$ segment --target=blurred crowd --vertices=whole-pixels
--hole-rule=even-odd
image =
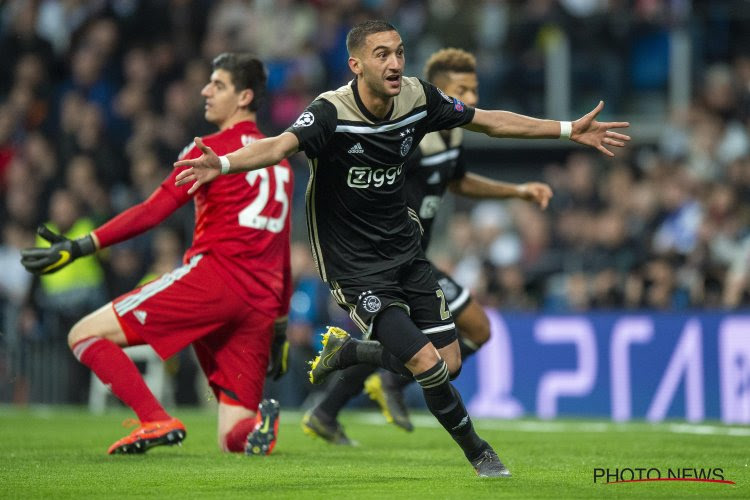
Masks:
[[[747,134],[741,139],[736,156],[727,164],[716,163],[723,173],[708,179],[700,176],[698,154],[712,153],[711,160],[716,162],[716,146],[725,139],[719,131],[682,131],[691,138],[690,149],[671,159],[645,148],[636,159],[621,159],[603,166],[599,158],[589,153],[573,152],[563,164],[548,164],[540,176],[553,187],[555,195],[546,213],[525,202],[481,202],[449,219],[449,237],[432,256],[453,274],[458,281],[470,287],[482,303],[506,310],[531,310],[575,312],[597,309],[624,309],[681,310],[692,308],[713,309],[747,307],[750,257],[750,159],[747,155]],[[714,151],[702,149],[700,142]],[[680,131],[668,131],[673,136]]]
[[[352,24],[374,17],[389,19],[399,28],[407,47],[407,74],[418,75],[431,52],[447,45],[477,53],[482,108],[501,108],[536,115],[544,114],[544,61],[546,49],[565,35],[570,45],[574,105],[586,107],[593,98],[607,100],[607,113],[664,121],[661,138],[636,144],[614,161],[572,148],[558,161],[525,169],[526,180],[544,180],[556,193],[546,213],[521,202],[449,202],[456,209],[433,245],[432,256],[485,304],[509,310],[585,311],[595,308],[662,309],[747,307],[750,264],[750,3],[738,1],[691,2],[687,0],[432,0],[9,0],[0,5],[0,48],[5,68],[0,79],[0,304],[0,379],[19,371],[24,343],[53,339],[60,344],[70,326],[83,315],[141,282],[176,267],[192,233],[192,207],[184,208],[155,231],[76,263],[49,277],[34,280],[19,264],[19,249],[36,244],[35,227],[42,222],[72,237],[84,234],[122,210],[145,199],[165,177],[178,154],[196,136],[214,131],[203,119],[202,87],[209,79],[211,58],[224,50],[246,50],[256,53],[268,64],[269,97],[258,118],[267,135],[284,130],[319,92],[343,85],[350,77],[344,40]],[[307,173],[304,158],[295,158],[294,270],[297,289],[292,300],[290,339],[301,349],[313,349],[313,333],[323,325],[349,321],[333,304],[314,270],[305,238],[303,198]],[[679,27],[693,39],[694,96],[690,108],[666,111],[670,33]]]

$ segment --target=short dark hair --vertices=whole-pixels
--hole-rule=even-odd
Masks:
[[[350,56],[365,43],[366,37],[372,34],[389,31],[398,31],[392,24],[382,20],[368,20],[357,24],[347,33],[346,44],[347,50]]]
[[[425,77],[428,81],[432,82],[441,75],[449,72],[464,73],[476,73],[476,60],[475,56],[468,52],[461,49],[453,48],[446,48],[438,51],[431,55],[425,65],[424,72]]]
[[[253,99],[248,106],[249,111],[257,111],[265,97],[267,81],[267,74],[263,63],[257,58],[247,53],[243,53],[225,52],[220,54],[213,59],[212,64],[212,69],[215,70],[221,69],[226,71],[230,74],[232,82],[238,92],[247,88],[253,91]]]

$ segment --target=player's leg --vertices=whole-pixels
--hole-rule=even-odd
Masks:
[[[341,371],[334,381],[326,390],[323,400],[304,414],[301,426],[304,432],[309,435],[323,439],[333,444],[350,446],[355,444],[346,434],[343,427],[338,421],[338,414],[350,400],[362,392],[364,381],[378,368],[367,364],[358,364]]]
[[[239,453],[244,452],[248,455],[269,455],[274,448],[278,434],[279,414],[279,403],[272,399],[262,401],[257,411],[246,407],[232,396],[222,392],[219,399],[218,410],[218,443],[221,450],[225,452]]]
[[[490,326],[489,319],[484,310],[474,299],[470,297],[465,307],[459,313],[455,314],[456,318],[456,325],[459,337],[459,344],[462,360],[466,359],[475,353],[483,345],[490,340]]]
[[[375,342],[354,340],[345,331],[330,327],[323,339],[323,349],[311,364],[310,381],[318,384],[333,371],[360,363],[367,363],[401,373],[412,374],[422,388],[428,408],[459,445],[479,475],[506,476],[510,474],[490,446],[477,435],[459,395],[450,383],[451,373],[457,374],[460,369],[460,358],[455,328],[442,291],[433,275],[430,263],[424,259],[416,259],[410,263],[377,275],[339,283],[332,283],[334,297],[349,306],[351,318],[359,325],[372,325],[372,332],[382,346]],[[439,355],[440,348],[445,348],[451,367]]]
[[[375,333],[386,348],[400,357],[408,355],[409,338],[426,337],[422,330],[432,331],[430,341],[410,357],[406,364],[414,372],[414,377],[421,387],[428,409],[459,446],[478,474],[497,477],[510,475],[488,443],[478,436],[459,394],[450,382],[450,373],[446,362],[440,357],[438,349],[446,348],[445,352],[458,352],[454,328],[446,329],[447,323],[433,320],[430,326],[419,329],[402,308],[391,307],[377,317]],[[413,318],[421,323],[427,319],[420,314]],[[422,300],[422,312],[426,309]]]
[[[348,310],[354,323],[367,333],[378,337],[378,341],[356,340],[340,328],[332,327],[323,335],[323,349],[311,363],[310,380],[313,384],[320,384],[330,373],[361,363],[383,368],[408,378],[432,365],[439,355],[423,332],[404,336],[396,351],[386,344],[377,332],[399,335],[400,319],[402,315],[409,319],[409,307],[402,282],[404,269],[412,264],[408,264],[382,272],[362,277],[330,282],[332,295],[344,309]],[[442,324],[426,330],[426,335],[447,330],[455,331],[444,297],[432,274],[427,261],[420,259],[422,274],[418,279],[428,278],[435,289],[429,305],[439,299],[442,306],[441,314],[448,320]],[[450,356],[448,369],[454,372],[460,370],[460,356]]]
[[[327,389],[325,398],[316,406],[317,412],[328,420],[336,420],[341,409],[353,398],[361,393],[361,389],[365,379],[377,369],[373,365],[359,364],[346,369],[341,372]]]
[[[436,414],[442,405],[430,396],[434,393],[433,386],[445,390],[450,377],[450,371],[446,362],[440,355],[439,348],[451,354],[455,361],[459,357],[454,351],[458,351],[453,324],[444,322],[451,317],[445,315],[438,325],[432,324],[428,329],[434,328],[438,330],[432,333],[440,336],[430,340],[401,307],[389,307],[376,318],[374,325],[374,333],[385,348],[401,359],[422,387],[428,407],[443,425],[451,424],[449,428],[454,427],[460,423],[463,416],[454,422],[450,416],[447,420]]]
[[[408,432],[413,431],[414,427],[411,421],[404,394],[406,387],[414,382],[414,378],[409,378],[390,372],[386,370],[380,369],[368,377],[364,383],[364,390],[370,399],[376,402],[380,408],[387,422],[391,423]]]
[[[161,444],[177,444],[186,436],[185,429],[182,423],[168,414],[144,382],[143,377],[134,363],[125,353],[121,347],[144,343],[134,334],[126,335],[113,309],[113,304],[109,303],[78,321],[72,328],[68,336],[68,342],[73,353],[80,362],[90,368],[98,377],[115,395],[135,412],[142,424],[133,433],[112,445],[108,453],[135,453],[144,452],[150,447]]]
[[[134,410],[139,419],[143,422],[169,419],[169,416],[145,383],[137,367],[125,353],[122,347],[144,343],[136,337],[131,336],[130,343],[114,312],[112,303],[108,303],[77,322],[68,334],[68,344],[78,360],[92,370],[104,384],[109,386],[117,397]]]
[[[362,277],[330,282],[332,295],[343,309],[348,311],[353,322],[369,337],[372,331],[373,319],[392,306],[408,309],[405,296],[400,289],[398,278],[401,268],[397,267],[386,271]],[[311,363],[309,378],[311,383],[320,384],[332,373],[360,363],[382,368],[411,377],[411,372],[404,366],[404,362],[382,346],[380,342],[368,340],[356,340],[343,330],[336,327],[329,327],[322,340],[323,348]]]
[[[490,333],[489,320],[484,311],[475,300],[471,298],[469,291],[457,283],[448,275],[437,268],[433,264],[432,269],[443,291],[448,308],[454,317],[458,333],[458,344],[462,361],[476,352],[482,344],[488,342]],[[387,421],[410,432],[413,428],[403,394],[406,387],[414,381],[411,377],[404,377],[385,370],[380,370],[368,378],[365,382],[365,391],[371,399],[377,402]],[[445,360],[456,354],[452,351],[446,352],[441,351],[441,355]]]
[[[449,275],[436,267],[432,264],[432,271],[440,286],[443,291],[448,308],[455,319],[462,361],[473,354],[485,343],[489,340],[490,332],[489,320],[481,306],[472,298],[468,289],[463,287]]]
[[[245,407],[237,400],[228,396],[220,395],[218,407],[218,445],[221,450],[227,452],[243,452],[245,447],[247,437],[253,430],[257,422],[257,412]]]
[[[365,379],[374,372],[377,366],[381,366],[384,355],[390,362],[401,365],[400,361],[383,352],[381,344],[374,342],[361,342],[353,341],[342,347],[341,357],[345,363],[361,361],[359,354],[369,350],[370,363],[355,364],[341,371],[333,382],[327,389],[323,400],[303,415],[302,428],[306,434],[321,438],[333,444],[346,445],[355,444],[347,436],[337,418],[340,411],[351,399],[362,392]],[[389,272],[359,279],[347,280],[342,284],[336,281],[331,282],[331,293],[340,306],[349,313],[352,320],[362,331],[365,337],[369,336],[371,322],[376,312],[383,307],[383,301],[387,304],[398,298],[389,296],[389,288],[395,288],[396,284]],[[338,338],[329,331],[324,336],[327,350],[331,351],[330,342],[336,342]],[[368,297],[378,297],[378,307],[372,301],[368,302]],[[324,356],[319,359],[317,363],[325,363]],[[358,309],[357,305],[361,300],[364,305]],[[403,366],[399,366],[400,371],[404,371]],[[377,290],[377,295],[373,293],[373,289]]]
[[[460,366],[463,361],[475,353],[490,337],[489,319],[481,306],[469,296],[457,314],[452,312],[456,318],[455,323],[458,335],[456,347],[457,352],[452,345],[440,350],[440,354],[449,366]],[[386,371],[373,374],[370,384],[374,387],[379,384],[386,391],[401,391],[414,380]],[[458,374],[455,369],[451,371],[454,379]],[[385,395],[381,397],[392,399],[392,395]],[[455,358],[458,354],[460,361]],[[375,381],[378,377],[381,381]]]
[[[158,444],[175,444],[185,437],[184,425],[176,419],[171,419],[148,390],[134,365],[128,370],[124,369],[126,355],[115,343],[98,337],[114,338],[117,343],[131,345],[148,343],[162,359],[167,359],[195,341],[221,328],[237,312],[239,299],[233,296],[234,302],[226,298],[225,287],[216,286],[216,272],[207,256],[195,255],[188,263],[161,277],[115,299],[109,308],[103,308],[82,320],[71,330],[69,341],[77,357],[99,375],[103,382],[111,384],[114,393],[135,410],[142,425],[132,433],[110,447],[110,453],[138,453]],[[126,397],[136,398],[133,402]],[[212,304],[209,309],[204,304]]]
[[[450,381],[452,377],[445,361],[439,358],[432,367],[422,372],[415,372],[414,378],[422,388],[427,406],[430,411],[458,445],[479,476],[488,477],[507,477],[511,474],[501,461],[491,446],[476,433],[473,424],[460,395]],[[434,345],[446,352],[458,357],[458,350],[457,341],[453,340],[449,345],[445,345],[447,334],[430,340]],[[452,374],[457,375],[457,371]]]
[[[470,297],[458,314],[454,313],[458,338],[456,346],[449,346],[440,350],[441,357],[445,360],[449,367],[453,367],[454,379],[460,369],[454,368],[461,366],[463,361],[472,355],[485,343],[489,340],[490,334],[489,321],[482,307]],[[387,379],[389,387],[396,389],[402,389],[414,381],[412,379],[400,376],[391,372],[375,374]]]
[[[228,452],[244,452],[249,455],[270,454],[278,437],[279,405],[274,399],[261,401],[268,363],[271,343],[274,332],[274,317],[250,308],[230,290],[226,289],[220,292],[223,296],[220,301],[226,322],[210,333],[193,342],[193,347],[200,365],[219,403],[218,420],[218,442],[221,449]]]
[[[417,258],[409,268],[409,272],[404,274],[403,279],[404,290],[408,295],[411,308],[411,325],[429,339],[437,359],[432,366],[425,369],[425,364],[420,362],[419,369],[425,371],[413,371],[415,380],[421,385],[428,408],[460,447],[479,475],[497,477],[510,475],[489,444],[480,438],[474,429],[472,421],[458,392],[449,381],[460,373],[461,363],[455,327],[442,290],[438,285],[428,261]],[[401,319],[405,330],[411,330],[405,318]],[[432,362],[435,356],[424,356],[423,362]],[[379,338],[387,334],[383,332],[378,332]],[[389,345],[384,342],[385,348],[392,349]],[[396,343],[395,339],[387,342]]]
[[[311,382],[318,383],[335,369],[344,369],[329,388],[322,402],[304,415],[302,422],[303,431],[335,444],[350,445],[354,444],[346,435],[342,426],[337,420],[338,413],[351,399],[362,391],[365,379],[378,367],[385,367],[411,378],[411,372],[403,365],[418,351],[429,343],[420,333],[415,342],[404,347],[408,352],[400,358],[384,348],[380,342],[353,340],[345,331],[330,327],[323,339],[324,347],[319,356],[313,360],[310,375]],[[351,320],[364,332],[366,339],[372,332],[373,321],[392,308],[409,310],[397,279],[400,269],[395,269],[360,278],[331,282],[332,294],[342,308],[350,313]]]

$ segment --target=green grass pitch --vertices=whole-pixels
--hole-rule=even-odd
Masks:
[[[215,413],[197,410],[175,410],[187,426],[188,436],[182,447],[158,447],[141,456],[107,456],[107,447],[128,432],[119,423],[131,414],[118,409],[96,417],[83,409],[58,407],[21,409],[0,406],[0,498],[245,498],[345,499],[352,498],[392,499],[569,498],[617,497],[640,498],[731,497],[750,498],[750,428],[737,426],[666,424],[618,424],[584,420],[536,421],[475,420],[480,434],[493,444],[514,475],[508,479],[478,479],[456,445],[428,414],[415,414],[416,431],[410,434],[384,424],[380,414],[350,411],[341,416],[349,435],[361,444],[354,448],[335,447],[303,435],[299,425],[301,413],[282,410],[280,439],[271,457],[249,457],[219,453],[217,446]],[[593,473],[595,468],[655,467],[660,469],[690,467],[722,468],[726,479],[737,485],[715,483],[651,482],[616,484],[593,483]]]

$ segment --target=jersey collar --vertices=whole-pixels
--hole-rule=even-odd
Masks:
[[[254,132],[258,133],[259,131],[258,127],[256,122],[249,120],[243,120],[233,125],[230,129],[239,128],[245,129],[249,132]]]
[[[387,121],[391,118],[393,111],[395,107],[395,98],[390,109],[387,113],[382,119],[375,116],[367,109],[362,101],[358,91],[357,84],[357,76],[355,76],[351,83],[352,88],[355,101],[359,109],[367,119],[375,123]]]

